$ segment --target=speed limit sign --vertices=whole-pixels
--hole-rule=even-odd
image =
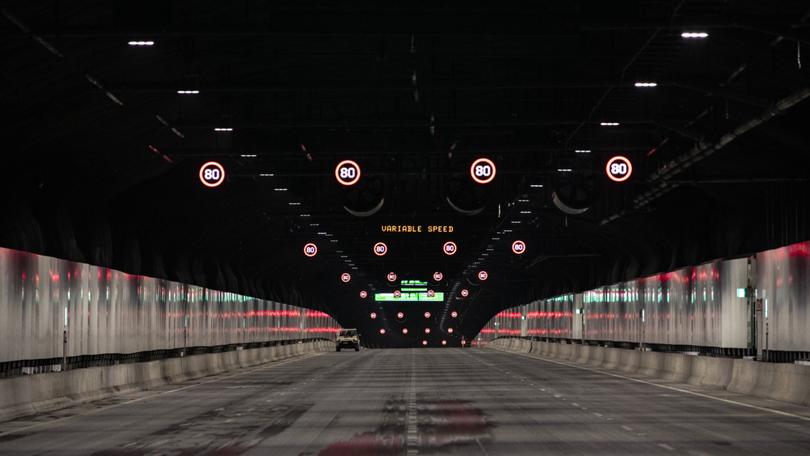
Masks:
[[[220,186],[225,181],[225,171],[223,166],[219,163],[215,161],[209,161],[202,165],[199,170],[199,178],[202,184],[207,187],[212,188]]]
[[[387,275],[387,280],[390,282],[394,282],[397,280],[397,276],[396,273],[392,272],[389,272]]]
[[[367,291],[363,290],[359,293],[360,298],[365,299],[368,295]]]
[[[345,272],[341,274],[340,278],[343,283],[347,283],[350,282],[351,278],[351,276],[349,273]]]
[[[623,182],[629,179],[632,174],[633,169],[632,164],[629,159],[623,156],[614,156],[606,163],[606,173],[609,179],[615,182]]]
[[[488,184],[494,180],[496,173],[496,167],[493,161],[487,158],[478,158],[471,164],[470,171],[471,178],[478,184]]]
[[[520,255],[524,253],[525,253],[526,246],[524,241],[519,240],[515,240],[512,244],[512,250],[514,254]]]
[[[443,252],[447,255],[451,256],[455,254],[457,250],[457,246],[454,242],[450,241],[444,243],[443,248]]]
[[[438,271],[433,273],[433,280],[437,282],[440,282],[443,278],[443,273]]]
[[[380,256],[384,256],[387,252],[387,245],[383,242],[377,242],[373,247],[373,251],[375,255]]]
[[[463,289],[460,291],[460,295],[465,298],[469,296],[469,291],[467,289]]]
[[[361,174],[360,166],[354,160],[343,160],[335,167],[335,176],[338,183],[344,186],[351,186],[355,184],[359,181]]]
[[[400,298],[401,296],[401,292],[400,290],[396,290],[393,292],[393,296],[396,298]]]
[[[306,243],[303,250],[306,257],[313,257],[317,255],[318,249],[315,243]]]
[[[434,297],[435,295],[435,294],[434,290],[428,290],[427,293],[427,297]]]
[[[484,270],[482,270],[478,272],[477,276],[480,281],[484,281],[488,279],[488,273]]]

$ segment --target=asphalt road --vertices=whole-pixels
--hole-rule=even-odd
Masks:
[[[346,351],[275,363],[136,394],[125,395],[62,412],[0,424],[0,454],[185,455],[402,455],[406,454],[509,455],[789,455],[810,454],[810,421],[667,389],[568,366],[495,351],[467,349],[415,349]]]

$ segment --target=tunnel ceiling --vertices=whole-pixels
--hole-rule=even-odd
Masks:
[[[367,313],[396,305],[359,299],[359,291],[393,292],[385,274],[396,271],[400,279],[430,280],[434,271],[444,272],[444,280],[429,286],[448,295],[444,302],[420,306],[442,314],[456,308],[462,315],[461,332],[471,336],[498,309],[557,293],[581,289],[721,257],[735,256],[807,238],[808,176],[808,84],[810,11],[806,1],[448,2],[411,2],[390,8],[373,1],[329,2],[47,1],[5,1],[0,20],[2,62],[3,208],[2,243],[6,246],[328,310],[345,325],[374,331]],[[469,164],[478,157],[490,158],[498,168],[494,182],[483,186],[470,181]],[[201,164],[212,160],[223,164],[228,178],[219,188],[205,188],[197,178]],[[605,174],[606,161],[617,154],[631,159],[634,173],[625,183],[611,182]],[[336,184],[335,165],[347,158],[362,165],[362,178],[351,188]],[[423,233],[382,233],[383,225],[422,226]],[[379,240],[388,244],[388,255],[376,257],[371,248]],[[526,241],[526,253],[518,256],[509,248],[515,239]],[[455,241],[459,250],[451,257],[441,252],[445,241]],[[303,256],[308,241],[319,245],[316,258]],[[684,39],[682,32],[708,32],[706,39]],[[452,232],[426,233],[431,226],[454,227]],[[480,268],[490,272],[486,283],[476,279]],[[132,46],[128,41],[154,41],[153,46]],[[469,298],[455,299],[463,287],[471,291]],[[342,272],[353,274],[349,284],[339,281]],[[657,87],[636,87],[636,82],[655,82]]]

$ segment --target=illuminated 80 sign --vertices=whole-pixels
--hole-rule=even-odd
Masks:
[[[220,186],[225,181],[225,172],[224,168],[220,163],[213,161],[209,161],[202,165],[199,170],[199,178],[202,184],[207,187],[212,188]]]
[[[470,171],[471,178],[478,184],[488,184],[494,180],[496,173],[496,167],[493,161],[487,158],[478,158],[471,164]]]
[[[351,186],[355,184],[359,181],[361,174],[361,170],[359,164],[352,160],[343,160],[335,167],[335,176],[338,183],[344,186]]]
[[[624,182],[631,177],[633,169],[632,164],[628,158],[621,156],[614,156],[606,163],[606,173],[609,179],[615,182]]]

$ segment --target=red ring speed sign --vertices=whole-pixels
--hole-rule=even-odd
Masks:
[[[389,272],[387,275],[387,280],[390,282],[394,282],[397,280],[397,276],[396,273],[392,272]]]
[[[482,270],[478,272],[477,276],[480,281],[484,281],[488,279],[488,273],[484,270]]]
[[[473,180],[474,181],[479,184],[488,184],[494,180],[496,173],[496,167],[493,161],[484,157],[474,160],[470,167],[470,175]]]
[[[434,272],[433,277],[434,281],[438,282],[442,280],[443,278],[443,273],[438,271],[436,272]]]
[[[457,250],[457,246],[454,242],[450,241],[446,242],[445,242],[442,249],[445,254],[451,256],[455,254]]]
[[[401,292],[400,290],[396,290],[393,292],[393,296],[396,298],[402,297],[401,296]]]
[[[452,311],[450,315],[451,315],[452,318],[456,318],[458,316],[458,312],[456,311]]]
[[[365,290],[361,290],[363,291],[360,291],[359,296],[364,299],[368,296],[368,294]]]
[[[220,186],[225,181],[225,171],[223,166],[219,163],[215,161],[209,161],[202,165],[199,170],[199,178],[202,184],[207,187],[212,188]]]
[[[377,242],[373,247],[373,251],[375,255],[380,256],[384,256],[387,252],[387,245],[383,242]]]
[[[306,257],[313,257],[317,255],[318,249],[316,244],[312,243],[306,243],[303,250]]]
[[[377,317],[377,316],[376,312],[371,312],[370,314],[370,318],[372,319],[376,319]]]
[[[345,272],[341,274],[340,278],[342,282],[346,283],[350,282],[351,278],[351,276],[349,273]]]
[[[427,297],[434,297],[435,295],[435,291],[433,290],[428,290],[427,293]]]
[[[460,292],[461,296],[464,297],[468,297],[469,293],[470,292],[466,289],[462,289]]]
[[[515,240],[512,244],[512,250],[514,254],[520,255],[524,253],[525,253],[526,245],[524,241],[520,240]]]
[[[615,156],[608,160],[605,168],[608,178],[615,182],[623,182],[629,179],[632,174],[633,169],[631,161],[627,158],[623,156]]]
[[[335,167],[335,176],[338,183],[344,186],[351,186],[355,184],[359,181],[361,174],[360,166],[354,160],[343,160]]]

